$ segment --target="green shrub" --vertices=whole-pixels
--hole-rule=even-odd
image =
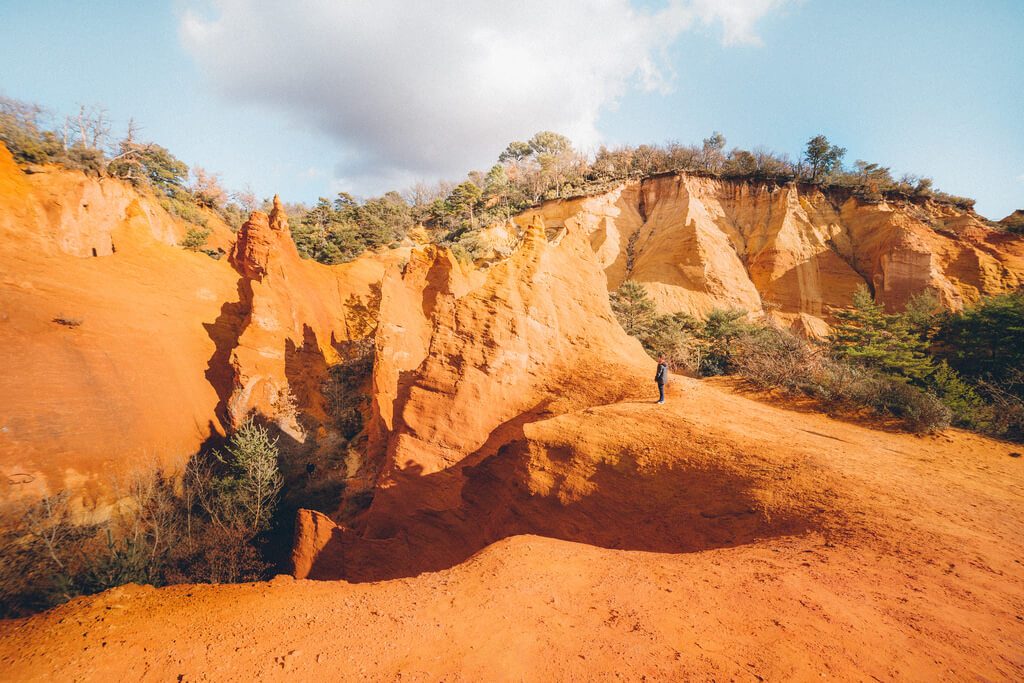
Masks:
[[[193,227],[187,231],[183,239],[179,242],[179,246],[181,246],[192,251],[200,251],[205,245],[212,231],[208,228],[197,228]]]
[[[957,426],[984,432],[990,432],[993,421],[992,406],[985,401],[972,386],[965,382],[959,374],[943,361],[929,379],[929,388],[951,412],[951,423]]]
[[[872,407],[881,414],[890,414],[899,417],[908,430],[917,433],[928,433],[941,430],[950,425],[951,411],[936,397],[904,382],[881,376],[876,376],[857,386],[853,394],[856,401]]]
[[[815,398],[832,410],[847,411],[869,408],[878,415],[896,416],[907,430],[920,433],[935,431],[949,426],[950,412],[938,398],[904,382],[830,356],[825,349],[781,329],[765,327],[752,332],[748,331],[737,340],[731,359],[735,372],[760,388],[780,389],[789,393],[799,393]]]
[[[207,228],[207,220],[200,209],[185,196],[176,196],[158,195],[159,204],[169,213],[179,217],[186,221],[202,228]]]
[[[37,106],[0,96],[0,140],[10,151],[16,162],[24,164],[43,164],[55,160],[63,154],[62,144],[53,133],[42,129],[43,109]]]
[[[304,213],[293,228],[292,235],[299,253],[305,257],[329,264],[341,263],[353,260],[368,249],[380,248],[403,238],[412,226],[411,208],[397,192],[389,192],[381,197],[369,199],[361,204],[346,193],[340,193],[333,203],[321,197],[316,205]]]
[[[984,298],[960,312],[946,316],[935,335],[938,355],[945,360],[962,375],[975,380],[998,381],[1024,365],[1024,291],[1017,292]],[[1018,397],[1024,398],[1024,383],[1017,385]]]
[[[240,528],[252,536],[268,529],[283,483],[278,464],[279,453],[276,439],[271,439],[267,429],[249,418],[236,431],[224,449],[213,453],[218,465],[214,467],[213,476],[197,480],[199,487],[208,482],[208,489],[200,494],[200,504],[212,520],[224,528]]]
[[[701,344],[702,350],[698,367],[701,374],[708,376],[728,374],[735,370],[734,360],[735,344],[737,340],[746,335],[756,334],[758,330],[747,321],[747,312],[739,309],[716,309],[710,312],[699,329],[697,336]]]

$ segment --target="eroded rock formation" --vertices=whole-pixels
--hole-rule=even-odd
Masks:
[[[373,503],[354,531],[340,528],[326,534],[324,517],[305,512],[300,519],[295,561],[299,573],[369,578],[446,566],[513,530],[497,501],[522,482],[515,470],[525,466],[526,451],[509,446],[523,441],[528,424],[558,414],[641,395],[644,381],[654,368],[635,340],[625,335],[611,313],[601,270],[582,230],[572,227],[549,242],[541,219],[527,226],[522,242],[510,257],[484,272],[466,273],[447,251],[429,247],[415,253],[402,273],[392,272],[383,282],[373,387],[374,418],[369,426],[368,463],[376,469]]]
[[[156,198],[114,179],[99,179],[51,166],[26,175],[0,144],[0,330],[3,370],[0,374],[0,471],[9,483],[0,497],[35,496],[68,489],[82,513],[102,516],[113,492],[135,472],[159,466],[170,472],[253,409],[282,424],[297,440],[311,436],[331,441],[318,382],[337,356],[336,345],[349,338],[346,304],[370,301],[388,263],[403,257],[400,250],[333,268],[298,258],[279,204],[269,216],[257,212],[241,231],[239,241],[214,213],[206,215],[213,245],[232,251],[231,261],[188,251],[176,245],[193,226],[163,210]]]
[[[271,214],[255,211],[240,229],[229,260],[239,274],[237,302],[225,305],[221,323],[234,337],[226,339],[227,354],[210,361],[209,376],[218,385],[225,424],[235,425],[253,412],[276,419],[278,425],[296,440],[305,441],[308,431],[318,432],[323,446],[336,445],[322,391],[328,367],[340,361],[340,345],[369,332],[365,328],[354,329],[351,308],[374,300],[387,263],[400,259],[402,251],[395,251],[383,258],[367,258],[333,268],[299,257],[279,198],[275,197]]]
[[[548,203],[516,219],[523,223],[539,212],[550,226],[577,225],[587,232],[612,290],[628,278],[643,283],[662,311],[702,315],[716,307],[738,307],[756,313],[767,312],[804,330],[823,329],[831,308],[848,305],[856,286],[866,283],[881,303],[896,311],[912,296],[928,289],[954,310],[981,296],[1011,290],[1024,284],[1024,240],[990,228],[976,214],[931,202],[922,205],[881,203],[873,204],[800,185],[774,186],[685,175],[665,175],[623,185],[604,195]]]

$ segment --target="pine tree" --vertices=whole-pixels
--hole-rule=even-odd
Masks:
[[[833,311],[837,321],[830,339],[834,353],[841,357],[900,379],[921,382],[935,369],[931,360],[924,352],[924,341],[911,330],[903,316],[886,314],[883,307],[875,302],[866,288],[862,284],[854,294],[852,308]]]
[[[648,298],[645,287],[638,282],[627,280],[610,296],[612,309],[616,317],[626,333],[640,338],[647,334],[656,316],[656,308],[654,302]]]
[[[943,354],[955,369],[968,377],[1000,379],[1012,370],[1024,366],[1024,290],[985,298],[957,314],[948,317],[937,335]]]

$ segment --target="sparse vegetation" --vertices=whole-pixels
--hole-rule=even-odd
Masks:
[[[463,261],[476,261],[484,255],[476,240],[477,231],[490,224],[510,220],[513,215],[545,200],[572,197],[606,190],[620,182],[668,172],[684,172],[719,178],[761,182],[773,187],[789,183],[804,183],[858,197],[863,202],[931,200],[969,210],[974,200],[938,192],[930,179],[908,174],[896,180],[887,167],[857,159],[850,170],[842,166],[846,151],[819,134],[809,139],[799,161],[761,147],[727,150],[727,138],[716,130],[698,146],[677,144],[600,147],[591,159],[574,149],[570,139],[553,131],[542,131],[525,141],[511,141],[488,172],[472,171],[460,182],[438,182],[363,200],[342,191],[335,199],[322,198],[312,207],[295,203],[287,206],[296,245],[303,256],[328,264],[350,261],[363,252],[395,244],[418,222],[430,229],[432,241],[450,247]],[[207,227],[206,211],[216,211],[234,231],[259,204],[251,192],[226,193],[217,175],[197,166],[191,169],[158,144],[139,141],[136,126],[131,122],[124,137],[113,144],[109,119],[102,108],[82,108],[76,117],[66,117],[57,125],[47,124],[54,118],[39,107],[5,98],[0,99],[0,137],[21,164],[57,163],[98,175],[109,175],[155,191],[164,209],[202,228]]]
[[[211,232],[210,228],[190,228],[184,237],[179,243],[179,245],[191,251],[200,251],[206,244]]]
[[[876,304],[866,289],[856,291],[850,309],[834,311],[836,321],[832,337],[821,341],[805,340],[766,321],[752,322],[746,312],[738,310],[713,310],[703,322],[682,314],[658,315],[642,284],[628,281],[610,295],[613,310],[625,330],[639,339],[652,357],[665,356],[674,367],[701,376],[730,374],[742,377],[759,387],[812,397],[831,412],[854,413],[865,409],[876,415],[896,417],[909,431],[928,432],[954,425],[1010,439],[1024,439],[1024,373],[1020,369],[1024,353],[1024,292],[987,298],[957,314],[943,310],[934,294],[924,293],[911,299],[903,314],[889,314]]]
[[[509,220],[511,216],[545,200],[572,197],[604,191],[623,181],[672,172],[681,172],[718,178],[752,181],[775,187],[789,183],[803,183],[869,202],[892,201],[922,202],[928,200],[953,205],[965,210],[973,208],[973,200],[937,192],[929,178],[907,175],[895,180],[886,166],[857,160],[851,170],[842,166],[846,151],[819,134],[810,139],[799,162],[762,148],[726,150],[726,137],[716,131],[698,146],[675,143],[598,149],[591,160],[574,149],[566,137],[544,130],[529,140],[510,142],[489,172],[472,171],[462,183],[439,183],[433,187],[419,185],[406,193],[412,218],[432,229],[434,242],[451,247],[461,259],[474,260],[482,255],[473,248],[473,235],[486,225]],[[316,250],[306,250],[316,258],[323,259]]]
[[[198,167],[191,169],[165,148],[153,142],[143,142],[138,139],[138,126],[130,120],[123,138],[114,141],[109,114],[101,107],[81,107],[76,115],[56,117],[39,106],[0,96],[0,139],[18,163],[25,165],[57,164],[92,175],[118,178],[154,193],[165,210],[200,227],[206,227],[208,221],[203,211],[214,211],[236,229],[244,219],[242,203],[224,190],[218,176]]]
[[[47,608],[76,596],[90,594],[129,582],[159,585],[187,582],[236,582],[262,578],[270,566],[261,556],[261,538],[268,531],[281,493],[282,481],[278,463],[278,447],[266,428],[249,419],[231,436],[223,450],[199,454],[190,460],[182,476],[155,468],[134,478],[122,488],[120,503],[109,520],[99,524],[75,524],[67,492],[61,492],[18,510],[9,504],[0,521],[0,616],[16,616]]]

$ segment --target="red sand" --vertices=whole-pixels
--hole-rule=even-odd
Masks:
[[[1024,676],[1024,488],[1015,447],[954,430],[929,438],[886,432],[755,401],[725,382],[677,380],[665,407],[639,401],[594,408],[528,426],[537,443],[551,443],[579,428],[591,441],[576,443],[574,459],[596,457],[642,469],[654,461],[686,460],[691,468],[717,465],[745,470],[759,510],[786,509],[803,516],[807,529],[775,536],[771,519],[754,527],[748,537],[697,552],[666,553],[616,549],[531,535],[507,537],[452,568],[384,582],[298,581],[285,576],[268,583],[230,586],[125,587],[72,602],[43,615],[0,625],[0,665],[7,680],[553,680],[820,680],[1021,680]],[[706,501],[705,533],[743,511]],[[621,512],[640,533],[658,526],[635,517],[644,507],[639,500]],[[626,452],[604,447],[609,439],[634,443]],[[672,481],[685,498],[685,478]]]

